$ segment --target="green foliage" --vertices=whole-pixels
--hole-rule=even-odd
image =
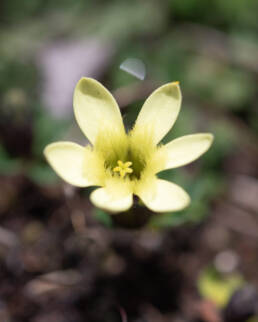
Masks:
[[[226,1],[220,0],[213,0],[208,2],[204,0],[188,0],[184,1],[176,0],[170,0],[171,6],[171,10],[173,10],[174,15],[183,18],[193,20],[199,23],[211,24],[219,27],[222,26],[250,27],[258,27],[257,19],[256,14],[258,7],[257,0],[249,0],[245,1],[237,0],[230,0]]]
[[[31,180],[40,185],[47,185],[56,183],[60,180],[59,179],[52,169],[47,164],[42,162],[42,163],[37,162],[37,163],[31,165],[28,169],[27,175]]]
[[[108,227],[112,227],[112,220],[109,214],[102,210],[98,208],[95,208],[94,211],[94,217],[101,223],[105,226]]]
[[[21,160],[19,159],[12,159],[7,153],[2,145],[0,143],[0,174],[7,174],[11,175],[14,174],[19,173],[19,172],[21,168]]]
[[[212,301],[219,307],[225,307],[233,293],[242,286],[243,286],[244,282],[243,277],[239,274],[235,273],[229,274],[231,275],[224,276],[218,272],[213,268],[206,268],[201,274],[198,281],[198,288],[200,293],[203,297]]]
[[[68,127],[68,120],[60,120],[55,119],[45,110],[41,106],[35,107],[33,128],[34,132],[33,152],[37,157],[41,157],[44,149],[46,145],[57,140],[61,140],[64,135],[65,131]]]

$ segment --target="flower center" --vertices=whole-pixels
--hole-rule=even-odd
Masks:
[[[127,175],[125,174],[129,174],[133,172],[133,169],[129,167],[133,166],[131,161],[123,162],[120,160],[117,161],[118,166],[117,166],[113,168],[113,172],[118,172],[121,177],[123,178]]]

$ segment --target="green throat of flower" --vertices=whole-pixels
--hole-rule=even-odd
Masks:
[[[111,178],[129,181],[136,182],[148,176],[153,176],[162,169],[164,162],[164,155],[162,147],[159,147],[155,145],[149,131],[142,129],[141,132],[133,130],[127,134],[126,133],[116,132],[115,130],[109,131],[107,129],[100,132],[92,150],[92,160],[93,166],[85,165],[85,174],[89,177],[88,169],[95,169],[94,173],[94,177],[98,176],[100,185],[105,185],[106,180]],[[89,157],[87,157],[88,163],[89,161]]]

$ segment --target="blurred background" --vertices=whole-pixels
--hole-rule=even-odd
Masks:
[[[258,321],[258,93],[257,89],[258,73],[258,2],[254,0],[166,0],[96,1],[2,0],[0,4],[0,321],[7,322],[168,322],[203,321],[211,322]],[[145,98],[159,85],[172,81],[180,81],[183,97],[182,111],[173,129],[165,138],[165,142],[182,135],[198,132],[211,132],[216,136],[212,148],[199,160],[184,168],[162,172],[160,176],[183,186],[192,198],[191,206],[182,212],[153,216],[146,227],[139,229],[123,229],[114,225],[109,215],[93,207],[88,200],[90,189],[75,189],[63,183],[45,161],[42,151],[48,143],[58,140],[71,140],[86,145],[86,140],[80,132],[74,119],[72,108],[72,95],[76,83],[81,76],[93,77],[102,82],[115,96],[120,104],[126,126],[131,127]],[[138,59],[146,67],[146,80],[139,79],[144,73],[139,65],[130,70],[140,74],[138,78],[118,67],[128,58]]]

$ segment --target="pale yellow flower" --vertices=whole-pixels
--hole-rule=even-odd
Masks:
[[[85,147],[71,142],[56,142],[48,145],[44,151],[47,160],[60,177],[70,184],[80,187],[101,186],[91,193],[90,198],[94,205],[113,213],[117,213],[128,210],[133,205],[133,195],[137,195],[149,209],[155,212],[177,211],[186,207],[190,201],[188,194],[176,184],[157,178],[156,174],[163,170],[183,166],[193,161],[208,150],[213,140],[212,134],[202,133],[187,135],[174,140],[164,146],[158,144],[171,128],[176,120],[181,107],[181,94],[178,82],[169,83],[162,86],[153,92],[145,102],[139,114],[134,127],[130,132],[126,133],[119,108],[112,94],[96,80],[88,78],[82,78],[76,86],[74,94],[74,111],[76,119],[81,129],[92,144]]]

